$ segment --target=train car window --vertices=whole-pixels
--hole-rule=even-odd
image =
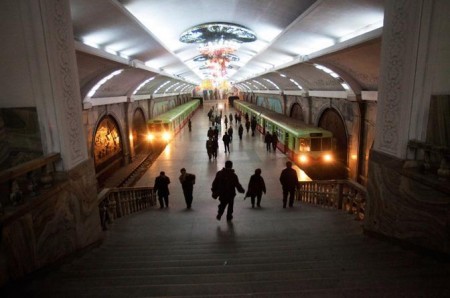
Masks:
[[[310,139],[300,138],[299,142],[300,142],[299,148],[300,146],[300,151],[310,151]]]
[[[162,130],[162,126],[159,124],[158,124],[154,123],[156,124],[151,124],[150,126],[150,130],[156,132],[160,132]]]
[[[321,138],[311,138],[311,151],[321,151]]]
[[[322,138],[322,149],[323,151],[327,150],[331,150],[332,149],[332,145],[331,138]]]

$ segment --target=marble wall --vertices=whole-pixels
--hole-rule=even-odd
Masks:
[[[96,182],[93,161],[87,160],[66,173],[58,173],[61,178],[46,192],[17,208],[15,212],[2,218],[2,226],[1,259],[7,260],[3,267],[0,266],[0,285],[10,280],[17,279],[40,268],[50,265],[75,252],[101,240],[102,235],[98,208]]]
[[[439,187],[440,182],[436,179],[430,179],[418,174],[412,174],[403,168],[403,161],[375,151],[371,151],[369,167],[369,179],[367,189],[368,195],[364,226],[366,231],[378,234],[402,241],[411,245],[449,254],[450,250],[450,194]]]

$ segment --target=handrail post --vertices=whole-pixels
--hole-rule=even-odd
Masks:
[[[338,195],[337,199],[338,203],[337,207],[339,208],[337,209],[342,209],[343,201],[343,184],[342,182],[338,182],[337,184],[338,188],[337,195]]]

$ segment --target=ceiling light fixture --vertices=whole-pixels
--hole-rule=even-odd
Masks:
[[[233,54],[239,47],[243,43],[252,42],[256,40],[256,36],[253,31],[243,26],[237,24],[221,22],[214,22],[197,25],[191,28],[182,33],[179,40],[185,43],[198,44],[198,47],[200,54],[192,59],[196,62],[206,62],[206,64],[210,70],[213,77],[222,78],[227,75],[227,70],[231,61],[235,62],[239,61],[239,57]]]

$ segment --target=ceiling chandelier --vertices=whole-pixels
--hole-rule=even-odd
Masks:
[[[212,23],[207,23],[195,26],[185,31],[180,37],[180,41],[186,43],[193,43],[200,44],[198,48],[200,55],[193,58],[194,62],[205,62],[201,67],[205,68],[205,66],[210,69],[213,77],[224,77],[228,68],[230,68],[230,62],[239,61],[239,57],[233,54],[239,47],[243,43],[256,41],[256,37],[255,33],[246,27],[236,24],[221,22],[216,22]]]

